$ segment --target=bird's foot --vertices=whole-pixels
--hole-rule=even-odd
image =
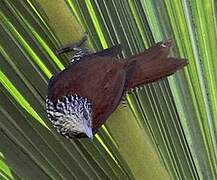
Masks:
[[[76,43],[68,44],[62,47],[56,51],[56,53],[57,55],[70,52],[73,51],[77,52],[82,51],[82,44],[84,44],[88,38],[88,34],[89,33],[85,32],[82,38],[79,42]]]

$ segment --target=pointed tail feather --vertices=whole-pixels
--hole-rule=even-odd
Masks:
[[[164,42],[159,42],[153,46],[148,49],[144,52],[134,56],[129,59],[129,64],[132,61],[136,60],[137,61],[141,61],[139,60],[146,61],[154,61],[159,59],[166,58],[168,56],[169,52],[172,42],[172,40],[168,39],[170,40],[168,40]]]
[[[125,63],[130,64],[133,62],[137,62],[135,64],[134,70],[129,81],[127,85],[127,90],[149,83],[153,82],[166,77],[173,74],[173,73],[187,65],[187,60],[185,59],[179,59],[170,57],[168,58],[169,49],[171,44],[171,41],[166,41],[168,42],[164,43],[161,42],[150,48],[144,53],[142,53],[131,58]]]

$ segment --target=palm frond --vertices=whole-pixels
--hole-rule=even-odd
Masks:
[[[1,114],[0,123],[0,178],[5,179],[170,179],[205,179],[216,179],[217,159],[216,131],[217,125],[216,120],[217,88],[215,66],[216,49],[217,45],[215,3],[210,0],[173,1],[169,0],[161,1],[153,1],[149,0],[141,1],[131,0],[125,1],[115,0],[105,1],[97,0],[93,1],[87,0],[46,1],[40,0],[11,1],[1,0],[0,5],[0,32],[1,36],[0,49],[0,110]],[[188,58],[189,64],[187,68],[164,80],[134,90],[125,95],[130,108],[120,106],[97,134],[93,142],[86,139],[69,141],[57,134],[50,125],[47,119],[44,106],[48,80],[54,74],[64,69],[68,62],[68,56],[62,56],[60,60],[54,52],[60,45],[78,41],[86,30],[90,35],[89,47],[97,51],[119,43],[123,45],[124,49],[120,57],[128,57],[143,51],[155,42],[172,38],[174,46],[171,55]]]

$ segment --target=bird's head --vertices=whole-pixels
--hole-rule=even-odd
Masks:
[[[53,101],[47,97],[46,100],[46,108],[48,115],[49,120],[50,120],[57,131],[64,136],[68,138],[72,138],[72,137],[85,135],[90,138],[92,139],[93,138],[92,127],[92,110],[91,105],[88,101],[87,98],[80,97],[76,95],[75,96],[69,95],[71,96],[65,96],[57,100]]]

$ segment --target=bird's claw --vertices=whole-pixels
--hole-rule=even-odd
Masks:
[[[86,40],[87,40],[89,35],[88,36],[88,32],[85,32],[82,38],[79,42],[75,43],[68,44],[62,47],[56,51],[56,53],[57,55],[70,52],[71,51],[77,51],[77,49],[82,49],[79,47],[83,45],[81,44],[84,44]]]

